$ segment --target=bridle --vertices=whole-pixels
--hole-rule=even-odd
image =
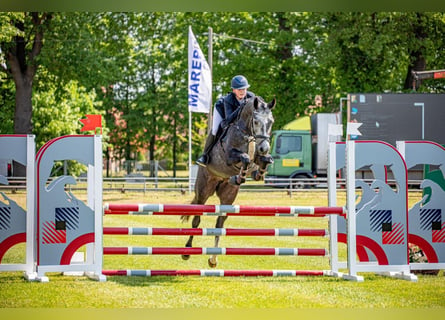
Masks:
[[[248,145],[248,154],[251,161],[253,161],[256,155],[256,145],[262,143],[266,140],[270,144],[270,135],[258,134],[254,134],[254,116],[256,112],[254,110],[248,121],[248,126],[242,126],[239,124],[243,121],[240,121],[242,112],[244,110],[240,110],[240,111],[237,117],[237,121],[233,123],[236,129],[243,134],[243,138]],[[244,104],[241,108],[245,108]]]
[[[255,134],[254,131],[254,123],[253,125],[255,111],[253,113],[250,119],[249,124],[247,127],[243,128],[238,124],[235,125],[238,130],[244,134],[244,139],[250,142],[250,141],[263,140],[259,142],[265,141],[270,142],[270,135],[260,134]]]
[[[242,110],[240,110],[239,115],[238,113],[236,124],[234,122],[235,128],[245,135],[242,137],[248,142],[252,141],[256,141],[258,139],[262,139],[262,141],[260,142],[266,141],[270,142],[270,135],[254,134],[253,130],[254,128],[254,117],[255,111],[253,111],[252,116],[251,114],[249,124],[248,126],[243,128],[239,125],[242,112]],[[243,108],[246,106],[244,105],[241,107]]]

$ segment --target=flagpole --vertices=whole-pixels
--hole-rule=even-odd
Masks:
[[[209,30],[208,45],[208,62],[210,70],[210,75],[212,80],[213,78],[213,30],[211,26],[207,29]],[[213,121],[212,104],[212,95],[210,95],[210,101],[208,117],[208,134],[211,134]],[[213,85],[213,80],[212,83]]]
[[[192,167],[192,113],[193,112],[189,111],[189,167],[189,193],[193,192],[192,191],[192,179],[191,175]]]
[[[191,26],[189,26],[188,45],[188,80],[189,132],[189,191],[192,192],[192,177],[196,175],[192,166],[192,112],[202,112],[209,113],[208,120],[208,134],[210,132],[213,120],[211,115],[212,95],[212,70],[209,64],[206,60],[192,31]],[[208,55],[210,61],[212,58],[212,45],[211,47],[213,31],[209,27],[209,50]]]
[[[189,169],[189,193],[193,192],[192,191],[192,150],[192,113],[189,108],[189,134],[189,151],[188,149],[189,157],[188,156],[189,163],[188,167]],[[189,33],[188,37],[189,44],[190,42],[190,33],[192,33],[192,30],[190,25],[189,28]],[[190,59],[190,53],[189,51],[189,55],[188,59]],[[190,51],[190,44],[188,50]],[[190,72],[190,71],[191,70],[187,71]]]

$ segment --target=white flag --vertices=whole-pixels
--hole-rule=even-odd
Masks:
[[[188,102],[189,112],[196,112],[209,113],[210,109],[211,98],[212,90],[211,91],[212,86],[211,71],[207,62],[192,31],[191,27],[189,25],[188,54]]]
[[[348,122],[347,127],[347,135],[361,135],[361,134],[358,129],[362,124],[363,123],[353,122]]]
[[[328,126],[328,136],[342,136],[343,134],[343,125],[339,124],[333,124],[329,123]]]

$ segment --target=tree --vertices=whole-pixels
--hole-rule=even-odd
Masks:
[[[188,13],[160,12],[130,13],[108,12],[71,12],[67,13],[0,13],[0,68],[6,72],[0,73],[0,129],[4,132],[32,132],[45,140],[60,134],[76,132],[80,127],[73,117],[81,117],[84,111],[104,114],[109,133],[104,129],[105,146],[112,149],[116,160],[135,160],[148,152],[148,160],[172,159],[174,164],[187,158],[187,30],[191,26],[204,54],[208,54],[207,40],[209,27],[213,28],[213,101],[230,91],[230,79],[237,74],[243,74],[249,79],[252,91],[269,101],[276,96],[278,104],[274,111],[276,129],[304,113],[317,95],[323,96],[324,105],[319,111],[330,112],[338,110],[339,99],[352,92],[395,92],[410,91],[411,69],[443,69],[445,64],[445,21],[443,13],[357,12],[332,13],[326,12],[242,12]],[[201,151],[207,130],[207,115],[193,114],[192,123],[193,153],[196,157]],[[29,102],[27,112],[15,113],[28,116],[33,108],[33,125],[20,119],[13,122],[22,129],[13,129],[12,115],[15,109],[23,110],[23,102],[12,99],[15,93]],[[419,90],[425,92],[443,92],[445,88],[444,80],[425,80]],[[70,117],[64,114],[62,123],[49,118],[58,112],[71,113]],[[25,93],[23,83],[28,87]]]
[[[305,23],[309,30],[315,34],[314,42],[311,46],[311,54],[315,56],[320,70],[329,75],[335,85],[335,91],[344,93],[355,92],[399,92],[412,89],[411,70],[424,70],[428,65],[437,67],[438,61],[443,61],[443,56],[440,52],[444,42],[444,15],[440,13],[409,13],[391,12],[365,13],[356,12],[352,13],[311,13]]]
[[[445,17],[444,13],[426,12],[421,13],[416,13],[406,14],[409,18],[408,22],[405,28],[409,35],[406,40],[409,59],[404,86],[404,90],[412,90],[414,82],[412,71],[421,71],[439,69],[445,68],[445,58],[443,53],[443,49],[445,45]],[[434,83],[426,80],[425,85],[420,89],[429,92],[434,92],[441,87],[443,92],[445,88],[445,82],[443,81]],[[421,86],[422,80],[416,85]]]
[[[59,136],[79,133],[81,126],[79,119],[83,118],[87,114],[99,114],[98,109],[101,109],[102,102],[97,100],[96,93],[93,91],[87,92],[86,88],[82,86],[75,80],[63,85],[59,85],[54,76],[48,75],[44,76],[45,82],[45,90],[36,84],[32,100],[33,107],[34,131],[39,133],[36,139],[36,145],[39,149],[43,144],[52,139]],[[43,81],[37,81],[39,85]],[[40,80],[38,76],[36,80]]]
[[[114,127],[113,132],[117,135],[110,137],[115,143],[115,154],[127,160],[135,160],[137,155],[148,149],[150,161],[156,159],[161,145],[170,142],[172,126],[168,125],[173,121],[172,113],[179,107],[175,105],[180,99],[171,99],[176,93],[171,91],[178,82],[177,75],[183,75],[183,69],[177,69],[183,62],[182,56],[187,54],[183,50],[185,42],[178,42],[181,32],[176,26],[176,14],[144,13],[129,14],[125,21],[127,30],[131,30],[126,37],[126,42],[131,43],[131,49],[127,51],[128,63],[122,68],[121,79],[113,87],[113,113],[119,114],[120,120],[119,124],[125,126],[125,131],[118,127]],[[177,117],[178,122],[185,122],[181,117]],[[118,142],[124,140],[125,144],[118,145]],[[131,171],[131,166],[126,171]]]
[[[15,99],[14,133],[23,133],[27,134],[32,133],[32,84],[37,71],[38,65],[37,59],[42,49],[44,34],[52,18],[51,13],[42,13],[32,12],[30,13],[24,13],[23,16],[14,15],[10,15],[11,19],[10,23],[16,28],[12,41],[2,41],[1,46],[1,50],[5,57],[6,65],[3,65],[3,71],[12,77],[14,81],[16,90]]]
[[[0,79],[0,133],[13,133],[14,127],[14,111],[15,107],[14,100],[14,88],[12,83],[4,80]]]

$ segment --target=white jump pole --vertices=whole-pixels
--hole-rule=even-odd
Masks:
[[[339,271],[338,243],[338,216],[334,215],[329,216],[329,240],[330,262],[331,275],[337,277],[342,277],[342,275]],[[337,194],[336,189],[336,142],[329,142],[328,161],[328,206],[333,207],[337,206],[337,202],[336,198]]]
[[[346,141],[346,149],[345,153],[346,157],[346,192],[347,214],[347,251],[348,257],[347,262],[349,274],[343,276],[346,279],[361,282],[365,279],[361,276],[357,275],[357,261],[356,250],[357,246],[356,241],[356,232],[357,228],[356,221],[356,207],[355,200],[356,202],[355,183],[355,142],[350,140]]]

